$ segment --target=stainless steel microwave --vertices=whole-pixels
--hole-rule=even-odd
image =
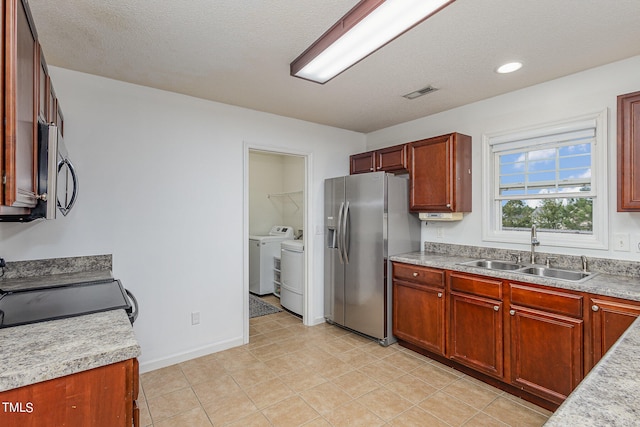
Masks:
[[[38,219],[55,219],[58,211],[65,217],[75,204],[78,194],[78,178],[74,166],[70,160],[59,128],[55,124],[38,122],[37,172],[37,205],[29,211],[21,214],[0,215],[0,222],[28,222]]]

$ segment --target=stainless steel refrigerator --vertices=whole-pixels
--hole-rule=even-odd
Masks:
[[[390,266],[389,256],[419,250],[420,234],[420,222],[416,214],[409,213],[409,180],[405,177],[398,177],[381,172],[374,172],[329,179],[325,180],[325,228],[324,275],[325,279],[324,312],[327,321],[376,339],[384,346],[396,341],[392,335],[392,296]]]

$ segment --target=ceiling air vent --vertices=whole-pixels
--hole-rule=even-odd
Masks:
[[[432,86],[428,86],[426,87],[418,90],[407,94],[402,96],[404,97],[411,100],[419,97],[424,95],[438,90],[438,89]]]

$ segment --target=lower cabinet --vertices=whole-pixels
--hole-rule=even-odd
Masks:
[[[583,378],[583,296],[576,294],[515,283],[509,283],[510,297],[511,381],[513,385],[557,404],[561,404]]]
[[[31,427],[54,426],[79,427],[129,427],[139,425],[139,412],[136,402],[138,391],[138,364],[136,358],[121,362],[3,392],[0,393],[0,399],[3,403],[3,409],[0,413],[0,426],[5,427]]]
[[[630,301],[604,297],[594,297],[590,297],[591,325],[593,359],[590,368],[597,363],[640,314],[640,302]]]
[[[473,368],[486,374],[499,378],[503,378],[503,333],[502,282],[458,273],[451,273],[449,277],[449,285],[451,290],[450,301],[449,336],[449,357],[455,361]]]
[[[444,271],[440,270],[394,263],[393,268],[393,333],[397,338],[416,345],[439,355],[445,355],[445,308]]]

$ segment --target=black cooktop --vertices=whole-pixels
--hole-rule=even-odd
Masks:
[[[0,328],[3,328],[33,323],[70,317],[116,309],[126,309],[133,324],[132,311],[132,306],[125,290],[119,280],[112,279],[102,281],[78,283],[68,285],[4,292],[0,292]]]

